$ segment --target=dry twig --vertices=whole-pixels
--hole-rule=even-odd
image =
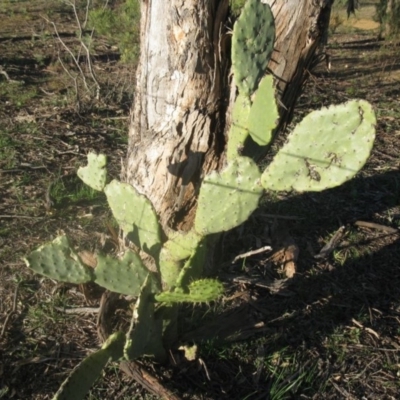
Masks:
[[[11,317],[16,311],[17,309],[17,305],[18,293],[20,282],[16,285],[16,287],[14,293],[12,307],[5,320],[3,324],[3,325],[2,329],[0,333],[0,337],[1,339],[4,335]]]

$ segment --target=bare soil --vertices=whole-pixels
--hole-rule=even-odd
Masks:
[[[400,80],[399,42],[379,41],[370,8],[361,10],[351,27],[342,24],[330,39],[327,51],[330,56],[331,70],[322,65],[312,71],[296,112],[296,121],[313,109],[361,97],[372,103],[377,115],[377,139],[371,158],[356,178],[341,187],[320,193],[268,196],[262,208],[244,225],[225,237],[221,279],[227,284],[224,302],[210,306],[183,309],[184,342],[201,343],[197,361],[185,361],[180,351],[173,351],[169,365],[160,366],[145,360],[142,365],[181,399],[400,399],[400,252],[399,239],[400,213],[400,114],[399,110]],[[102,97],[98,101],[85,91],[78,111],[72,81],[58,60],[59,53],[67,68],[74,66],[62,51],[52,28],[42,16],[54,21],[65,44],[72,48],[76,43],[73,15],[62,3],[38,0],[34,3],[9,0],[0,9],[0,65],[7,74],[0,74],[0,377],[0,399],[50,399],[74,365],[100,345],[96,329],[96,313],[67,314],[66,309],[99,306],[98,288],[61,284],[34,274],[27,269],[22,259],[30,250],[64,232],[82,249],[110,252],[115,248],[115,225],[103,197],[86,191],[75,175],[76,168],[84,163],[87,152],[93,149],[110,155],[111,176],[118,177],[126,146],[129,109],[133,96],[134,68],[118,63],[118,50],[100,37],[94,46],[95,68],[103,88]],[[119,370],[117,365],[110,365],[87,399],[146,399],[154,398]],[[282,274],[282,258],[261,254],[230,264],[238,254],[272,243],[277,254],[286,249],[288,237],[299,250],[296,275],[288,281]],[[116,311],[116,328],[127,325],[130,309],[122,301]],[[337,232],[341,233],[333,251],[324,259],[314,257]]]

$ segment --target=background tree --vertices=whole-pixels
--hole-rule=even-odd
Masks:
[[[386,38],[398,34],[400,31],[400,0],[381,0],[377,6],[377,15],[378,19],[381,24],[381,35]]]

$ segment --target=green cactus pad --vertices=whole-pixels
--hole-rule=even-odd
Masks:
[[[191,256],[201,238],[201,237],[193,231],[187,233],[175,232],[171,234],[167,242],[164,243],[160,253],[160,271],[163,283],[167,285],[168,288],[175,286],[180,272],[185,264],[186,260]]]
[[[248,119],[248,132],[256,143],[261,146],[264,146],[269,144],[272,138],[272,131],[276,127],[279,117],[278,111],[275,100],[273,79],[272,75],[267,75],[262,80],[254,96],[254,100],[250,112]]]
[[[149,274],[149,270],[145,267],[140,258],[137,254],[130,250],[127,250],[121,260],[116,259],[112,257],[99,255],[97,257],[97,265],[94,271],[95,275],[95,282],[99,285],[108,289],[114,292],[127,295],[138,296],[142,286]],[[153,287],[153,291],[157,291],[156,280],[152,275],[148,278],[152,283]]]
[[[237,158],[240,151],[243,147],[246,139],[249,133],[247,128],[248,126],[248,120],[250,112],[250,108],[251,104],[249,98],[240,93],[237,97],[233,106],[232,113],[232,121],[231,126],[229,131],[229,135],[226,154],[227,156],[227,160],[231,161]]]
[[[193,252],[196,247],[198,243],[202,238],[202,237],[192,230],[186,233],[178,231],[174,232],[169,236],[168,241],[164,243],[163,248],[167,250],[170,254],[172,259],[181,260],[189,258]]]
[[[71,247],[66,236],[59,236],[51,242],[41,246],[36,250],[31,252],[24,260],[27,266],[40,274],[59,281],[80,284],[93,280],[93,270],[84,265],[78,256]]]
[[[178,276],[184,265],[184,260],[175,260],[170,258],[170,254],[167,250],[162,249],[160,253],[160,258],[159,262],[161,275],[163,284],[168,288],[174,287],[176,283]]]
[[[353,100],[346,103],[312,112],[299,123],[289,137],[287,142],[278,153],[262,175],[262,185],[267,189],[279,191],[295,190],[300,191],[319,191],[337,186],[352,178],[363,166],[369,157],[374,142],[376,118],[372,108],[368,102],[361,100]]]
[[[111,335],[103,345],[102,348],[86,357],[71,373],[59,389],[53,398],[53,400],[78,400],[83,399],[93,384],[100,376],[102,371],[110,359],[114,361],[120,359],[123,355],[123,348],[125,340],[125,334],[121,332],[118,332]]]
[[[157,216],[150,201],[145,196],[138,193],[135,188],[128,184],[114,180],[104,188],[105,193],[110,207],[116,220],[130,240],[138,246],[144,251],[157,258],[161,246],[160,229]]]
[[[190,282],[198,280],[202,277],[207,254],[207,247],[206,243],[207,239],[203,237],[203,240],[199,241],[196,247],[190,257],[186,262],[179,275],[176,281],[175,287],[184,289],[187,288]]]
[[[198,204],[195,220],[195,230],[203,235],[226,231],[235,227],[246,221],[252,212],[257,208],[259,199],[263,191],[260,185],[260,173],[258,167],[250,158],[244,157],[238,157],[230,162],[221,173],[214,172],[204,178],[200,190]]]
[[[152,294],[152,282],[147,278],[141,289],[139,297],[136,303],[131,322],[130,328],[124,350],[124,356],[129,360],[134,360],[143,355],[154,356],[158,361],[162,362],[167,357],[162,342],[162,337],[163,323],[162,319],[156,319],[154,313],[155,305]]]
[[[188,292],[186,292],[182,289],[177,288],[172,292],[163,292],[155,296],[155,299],[160,302],[173,303],[188,302],[195,303],[204,302],[208,302],[213,301],[217,299],[223,294],[224,290],[223,285],[219,281],[212,279],[202,279],[204,280],[193,281],[188,287]]]
[[[274,18],[269,5],[263,3],[259,0],[248,0],[243,8],[239,18],[234,25],[232,43],[232,60],[235,82],[239,89],[239,92],[246,96],[250,97],[256,89],[261,78],[265,73],[273,50],[275,38]]]
[[[106,183],[107,172],[105,167],[107,162],[106,156],[103,154],[98,155],[92,152],[87,154],[88,165],[84,167],[80,167],[77,173],[79,178],[86,184],[92,188],[101,192],[104,188]]]

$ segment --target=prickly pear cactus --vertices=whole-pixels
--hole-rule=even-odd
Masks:
[[[41,246],[36,250],[32,251],[24,260],[28,267],[40,274],[59,281],[80,284],[93,280],[93,270],[83,264],[79,257],[70,246],[67,236],[59,236],[51,242]]]
[[[138,193],[135,188],[128,184],[114,180],[106,186],[104,190],[110,207],[116,220],[130,240],[146,252],[157,258],[161,246],[160,229],[157,216],[150,201],[144,196]]]
[[[81,363],[77,365],[59,389],[53,398],[53,400],[69,400],[74,399],[79,400],[84,398],[92,385],[100,376],[103,369],[110,360],[115,361],[123,357],[123,348],[125,341],[125,334],[121,332],[117,332],[108,338],[101,348],[84,359]]]
[[[250,158],[244,157],[239,157],[229,162],[226,168],[219,173],[214,172],[204,178],[202,183],[198,200],[198,206],[195,219],[195,231],[203,235],[226,231],[235,227],[247,220],[250,215],[258,206],[259,199],[263,191],[260,185],[260,173],[257,166]]]
[[[189,286],[191,282],[199,280],[203,276],[204,266],[206,262],[207,250],[207,238],[204,238],[198,242],[196,247],[193,251],[189,258],[180,272],[175,285],[178,288],[185,289]]]
[[[192,302],[190,303],[208,302],[213,301],[217,299],[223,294],[224,290],[223,285],[216,280],[212,279],[202,279],[204,280],[193,281],[188,287],[188,291],[178,288],[171,292],[163,292],[155,296],[156,301],[170,303]]]
[[[124,355],[128,360],[132,360],[144,355],[154,356],[160,362],[166,359],[166,354],[162,342],[162,338],[163,320],[155,317],[155,304],[152,295],[152,284],[150,279],[146,279],[142,286],[138,299],[135,306],[127,339],[124,349]]]
[[[278,191],[294,190],[299,191],[319,191],[338,186],[350,179],[362,168],[369,156],[374,142],[376,118],[372,108],[368,102],[361,100],[354,100],[343,104],[321,109],[310,113],[297,125],[289,137],[287,143],[283,146],[262,175],[262,185],[267,189]]]
[[[279,115],[275,100],[273,80],[272,75],[266,75],[261,81],[259,86],[254,95],[254,99],[250,111],[248,119],[248,131],[253,140],[260,146],[264,146],[269,144],[272,138],[272,132],[275,128],[279,119]]]
[[[249,98],[239,93],[237,97],[233,106],[232,113],[232,121],[231,126],[229,132],[229,136],[226,155],[227,155],[227,160],[230,161],[236,159],[243,148],[245,143],[245,141],[249,134],[248,127],[248,120],[250,112],[251,104]]]
[[[234,25],[232,43],[232,60],[235,83],[238,87],[241,94],[245,96],[250,97],[257,87],[260,80],[265,73],[274,47],[275,35],[274,19],[269,5],[263,3],[259,0],[247,0],[239,18]]]
[[[149,276],[149,270],[145,267],[140,258],[137,254],[130,250],[127,250],[121,260],[116,259],[109,256],[97,255],[97,265],[94,271],[95,273],[95,282],[101,286],[106,288],[114,292],[127,295],[138,296],[142,286],[147,278],[151,285],[154,292],[158,291],[157,283],[155,277],[152,275]]]
[[[167,242],[164,243],[160,253],[160,271],[163,283],[169,288],[173,287],[176,285],[178,277],[187,260],[189,259],[195,250],[198,243],[202,238],[192,230],[187,233],[175,232],[171,234]]]
[[[92,152],[87,154],[88,165],[84,167],[80,167],[77,173],[79,178],[86,184],[92,188],[99,191],[103,190],[106,184],[107,172],[105,167],[107,162],[106,156],[103,154],[98,155]]]

